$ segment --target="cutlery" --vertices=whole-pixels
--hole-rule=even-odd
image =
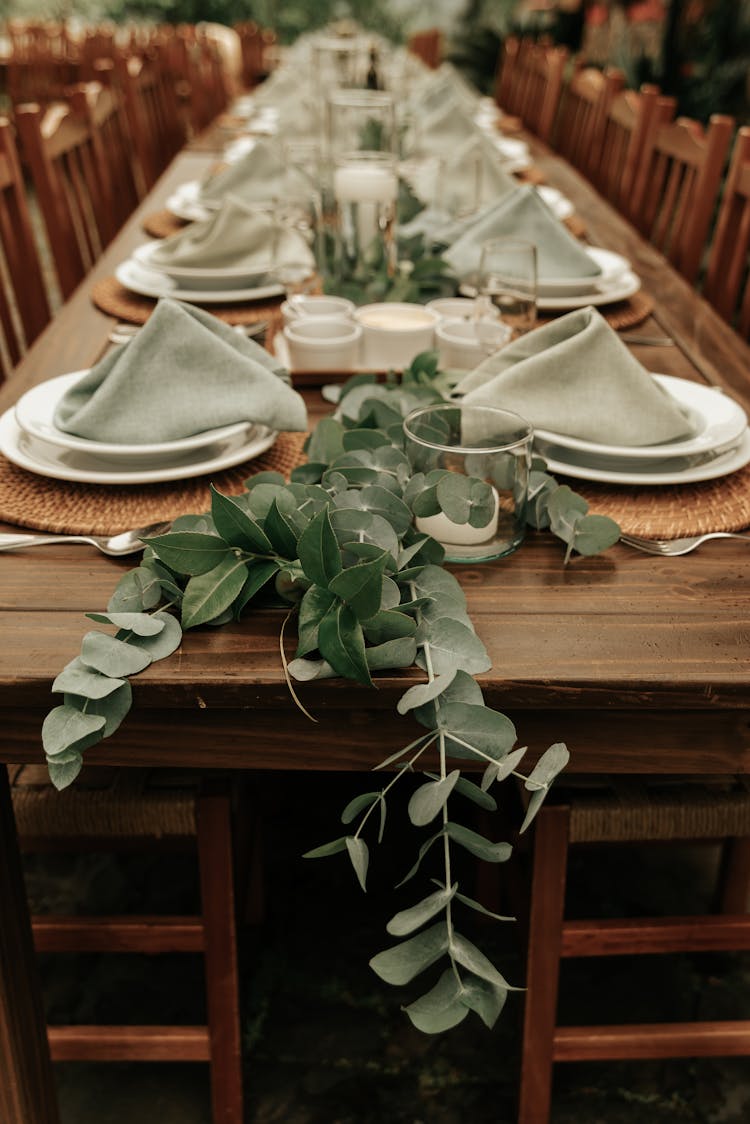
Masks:
[[[646,336],[631,334],[623,334],[619,337],[625,342],[632,345],[655,346],[655,347],[666,346],[675,346],[675,342],[673,338],[669,336]]]
[[[89,543],[106,555],[115,556],[123,556],[138,552],[144,548],[144,544],[140,539],[165,533],[171,527],[171,522],[161,522],[127,531],[110,537],[90,535],[4,534],[0,533],[0,551],[19,550],[34,546],[57,543]]]
[[[667,540],[663,539],[651,539],[625,534],[621,535],[620,542],[649,554],[671,557],[683,555],[689,553],[708,540],[725,538],[742,540],[750,542],[750,534],[743,534],[727,532],[715,532],[699,535]]]
[[[115,344],[126,343],[133,339],[141,329],[142,325],[123,322],[115,325],[108,335],[108,341]],[[233,327],[236,332],[249,338],[255,338],[261,336],[267,329],[270,322],[266,320],[247,325],[237,325]]]

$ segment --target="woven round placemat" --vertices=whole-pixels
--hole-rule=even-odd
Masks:
[[[515,173],[516,178],[522,183],[537,185],[541,185],[547,182],[544,172],[537,166],[532,165]]]
[[[94,304],[102,311],[121,320],[139,324],[145,323],[157,304],[154,299],[134,294],[123,286],[113,277],[99,279],[91,288],[91,297]],[[209,304],[202,307],[226,323],[245,325],[252,324],[269,317],[279,306],[281,298],[277,299],[237,304]]]
[[[642,292],[637,292],[633,297],[607,305],[599,306],[599,311],[613,329],[618,330],[636,326],[644,322],[651,314],[655,307],[655,301],[651,296]],[[546,323],[565,313],[561,310],[560,312],[540,312],[538,317],[539,323]]]
[[[586,237],[587,232],[587,228],[583,220],[576,214],[572,214],[563,220],[564,224],[570,232],[577,238],[582,239]]]
[[[0,519],[23,527],[55,533],[111,535],[132,528],[186,514],[200,513],[210,508],[209,483],[228,495],[243,491],[243,480],[262,471],[278,471],[286,475],[305,458],[302,449],[305,438],[304,433],[281,433],[272,447],[260,457],[214,474],[165,483],[133,486],[117,486],[74,483],[38,476],[14,465],[0,455]]]
[[[146,215],[142,222],[142,228],[149,236],[159,239],[165,238],[180,232],[190,223],[177,217],[166,209]]]

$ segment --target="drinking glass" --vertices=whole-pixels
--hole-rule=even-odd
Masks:
[[[428,473],[438,469],[446,470],[445,476],[436,482],[434,496],[428,488],[415,502],[415,529],[429,534],[443,545],[449,562],[468,563],[488,561],[512,553],[523,541],[526,524],[526,512],[533,434],[532,426],[518,414],[491,406],[445,403],[417,408],[405,418],[403,425],[406,442],[406,453],[415,472]],[[456,480],[456,476],[470,479]]]
[[[394,101],[392,95],[383,91],[351,89],[340,89],[330,92],[327,101],[327,145],[330,158],[335,160],[340,154],[360,150],[395,153],[397,144]]]
[[[477,286],[480,304],[490,304],[498,310],[503,321],[511,327],[515,338],[532,329],[536,323],[537,281],[536,246],[529,242],[498,237],[482,244]]]
[[[391,154],[374,151],[361,151],[346,153],[336,160],[333,175],[333,199],[335,211],[336,251],[336,269],[339,280],[355,279],[365,281],[385,266],[386,272],[392,275],[396,266],[396,209],[398,190],[398,178],[395,158]]]

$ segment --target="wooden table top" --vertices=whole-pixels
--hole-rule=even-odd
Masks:
[[[750,555],[743,543],[713,542],[691,556],[660,560],[618,545],[599,558],[562,565],[563,547],[547,535],[532,534],[518,553],[497,563],[455,568],[467,592],[471,617],[492,658],[492,670],[480,678],[489,703],[510,713],[535,754],[558,738],[569,741],[573,769],[717,772],[750,768],[750,728],[742,711],[749,699]],[[134,680],[135,709],[118,734],[87,754],[87,760],[129,764],[179,763],[302,768],[368,768],[383,753],[384,739],[407,740],[408,724],[394,714],[395,698],[417,671],[384,677],[375,692],[335,681],[300,686],[300,697],[322,720],[317,727],[300,715],[289,699],[278,655],[279,612],[258,612],[242,624],[187,633],[179,654],[151,666]],[[41,718],[54,702],[50,681],[77,652],[87,627],[83,612],[103,608],[119,575],[134,563],[105,558],[83,546],[54,546],[0,557],[0,703],[9,737],[0,748],[0,760],[39,760]],[[657,303],[657,318],[634,330],[644,335],[670,333],[682,347],[637,348],[637,358],[651,369],[724,387],[750,408],[750,350],[664,261],[566,163],[532,140],[535,161],[551,184],[567,194],[586,223],[590,242],[626,254]],[[202,174],[214,156],[205,142],[179,156],[76,293],[37,342],[0,395],[1,410],[36,382],[91,365],[103,352],[112,320],[92,307],[89,296],[91,280],[108,275],[142,241],[141,218],[160,208],[175,185]],[[305,391],[313,419],[327,409],[316,390]]]

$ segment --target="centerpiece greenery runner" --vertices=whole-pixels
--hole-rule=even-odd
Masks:
[[[435,986],[405,1010],[416,1027],[434,1033],[458,1024],[472,1010],[491,1027],[502,1009],[509,986],[483,953],[456,930],[458,909],[488,911],[461,891],[452,871],[452,848],[457,847],[486,862],[501,863],[512,853],[509,843],[490,841],[459,821],[464,801],[494,811],[493,787],[511,777],[521,777],[530,796],[522,831],[529,825],[569,753],[561,742],[548,747],[527,776],[519,771],[526,747],[516,748],[516,730],[508,717],[486,706],[475,676],[490,669],[487,653],[471,622],[461,585],[442,565],[443,547],[414,528],[414,516],[445,512],[453,522],[471,522],[474,509],[482,509],[482,482],[450,473],[414,473],[404,450],[402,418],[416,406],[444,400],[435,355],[419,355],[400,383],[356,375],[342,388],[337,418],[323,419],[307,441],[308,462],[293,471],[290,484],[278,473],[260,473],[247,481],[244,494],[229,497],[213,491],[211,513],[178,518],[169,533],[148,541],[141,564],[121,578],[105,612],[87,614],[93,621],[114,627],[116,634],[94,629],[84,637],[80,655],[64,668],[51,687],[64,698],[46,717],[42,733],[51,779],[59,790],[75,781],[85,749],[114,734],[132,704],[129,677],[177,650],[184,629],[236,621],[270,596],[288,606],[280,640],[281,658],[292,695],[300,706],[292,683],[339,675],[372,688],[374,671],[419,666],[426,680],[408,688],[398,702],[399,714],[413,716],[426,731],[377,766],[396,770],[385,785],[355,797],[342,812],[344,834],[307,853],[310,858],[346,853],[364,889],[370,852],[365,836],[383,839],[388,796],[396,784],[421,773],[407,807],[412,824],[430,830],[403,882],[410,881],[433,848],[442,855],[441,872],[432,891],[390,919],[386,930],[399,942],[373,957],[371,966],[383,980],[400,986],[445,956],[448,965]],[[620,528],[608,518],[587,514],[586,501],[547,475],[540,461],[532,470],[527,520],[534,528],[548,529],[565,543],[566,553],[596,554],[618,540]],[[283,628],[291,615],[297,615],[298,652],[287,667]],[[479,783],[462,775],[452,761],[462,759],[485,768]]]

